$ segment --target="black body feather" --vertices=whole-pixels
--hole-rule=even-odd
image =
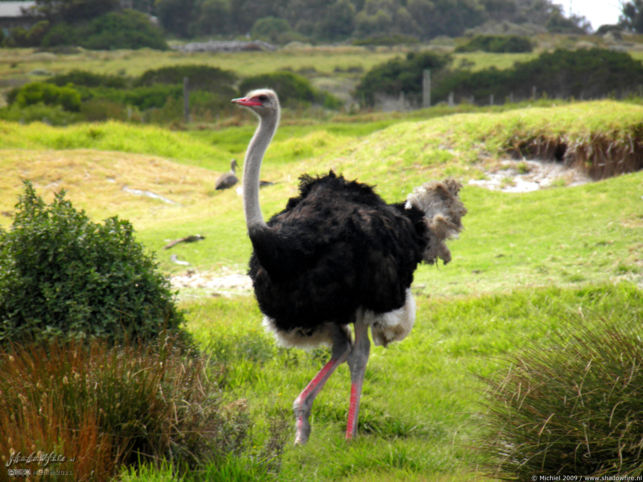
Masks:
[[[260,308],[264,314],[272,318],[279,329],[288,331],[296,329],[303,333],[313,333],[316,327],[325,322],[332,322],[344,325],[353,322],[356,310],[361,307],[381,314],[404,306],[406,290],[412,283],[414,270],[422,258],[430,233],[423,220],[423,212],[415,208],[405,209],[403,204],[386,204],[369,186],[337,176],[332,172],[320,178],[302,177],[299,196],[289,200],[285,209],[271,218],[265,227],[251,229],[249,233],[254,249],[250,262],[250,273]]]

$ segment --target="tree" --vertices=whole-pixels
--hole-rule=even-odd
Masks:
[[[209,34],[219,35],[233,32],[233,26],[231,20],[232,19],[230,7],[228,0],[202,0],[196,8],[195,17],[195,21],[191,28],[191,33],[199,35],[211,35]]]
[[[485,9],[490,19],[494,21],[513,21],[518,9],[515,0],[480,0],[480,2]]]
[[[146,14],[132,10],[124,10],[117,12],[111,12],[94,19],[89,23],[88,30],[90,34],[82,39],[80,43],[83,47],[96,50],[122,49],[129,48],[141,48],[145,47],[162,50],[168,49],[160,28],[150,22]]]
[[[573,15],[568,18],[565,17],[561,6],[557,5],[552,5],[550,9],[550,15],[545,26],[549,32],[558,33],[565,33],[580,34],[589,32],[591,29],[591,25],[584,17]]]
[[[643,33],[643,0],[632,0],[622,4],[622,14],[619,20],[619,24],[629,30],[639,33]]]
[[[292,20],[287,11],[290,7],[289,3],[295,3],[287,0],[233,0],[230,4],[230,8],[236,31],[244,34],[249,32],[251,28],[257,20],[266,17],[286,18],[292,26]]]
[[[432,19],[431,25],[432,29],[431,37],[439,35],[458,36],[463,34],[466,29],[482,24],[485,19],[485,11],[476,0],[434,0],[435,10],[435,15]]]
[[[181,37],[188,37],[190,26],[194,19],[194,0],[156,0],[156,6],[157,14],[163,28],[167,31]]]
[[[285,43],[291,40],[296,35],[293,31],[287,20],[270,16],[269,17],[259,18],[254,24],[250,32],[252,37],[274,43]]]
[[[120,0],[36,0],[36,4],[35,11],[37,15],[43,16],[47,19],[53,22],[57,22],[62,21],[70,23],[76,23],[81,21],[88,20],[120,8]]]
[[[352,3],[348,0],[337,0],[331,6],[324,9],[321,16],[318,20],[315,26],[315,35],[320,38],[325,39],[332,40],[349,37],[353,32],[355,25],[355,20],[356,10]]]
[[[422,38],[434,37],[432,24],[435,13],[435,6],[431,0],[408,0],[407,5],[407,10],[418,26]]]

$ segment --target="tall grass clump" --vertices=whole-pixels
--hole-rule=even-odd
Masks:
[[[13,464],[12,468],[47,469],[72,472],[74,480],[104,480],[124,466],[134,467],[140,463],[169,463],[178,468],[193,468],[210,460],[222,459],[239,451],[244,443],[249,425],[244,400],[224,404],[220,384],[223,371],[210,368],[204,359],[183,349],[174,337],[164,336],[154,343],[113,346],[102,340],[94,340],[88,343],[80,340],[42,342],[22,345],[14,345],[0,349],[0,420],[0,457],[6,465],[12,456],[54,452],[66,459],[46,467],[33,464]]]
[[[527,480],[539,475],[618,476],[634,477],[643,475],[643,342],[639,324],[617,324],[604,319],[590,326],[574,326],[558,334],[550,347],[531,346],[512,357],[510,369],[505,375],[490,379],[491,395],[488,401],[488,437],[483,445],[492,458],[496,475]]]
[[[115,343],[125,340],[152,339],[164,330],[177,330],[184,315],[177,309],[167,280],[158,270],[155,262],[135,239],[133,228],[129,222],[113,217],[101,224],[93,223],[83,211],[77,211],[64,196],[64,191],[59,192],[49,206],[36,193],[31,183],[26,182],[24,192],[17,205],[13,224],[8,231],[0,230],[0,344],[48,339],[52,337],[75,338],[101,337]]]

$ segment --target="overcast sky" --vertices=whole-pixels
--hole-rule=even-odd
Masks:
[[[563,6],[565,13],[569,16],[571,7],[571,13],[585,17],[591,24],[594,30],[604,24],[613,24],[617,23],[621,10],[621,0],[553,0],[553,3]]]

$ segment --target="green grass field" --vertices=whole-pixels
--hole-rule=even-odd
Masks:
[[[469,210],[461,237],[450,245],[454,260],[447,266],[420,266],[413,288],[419,308],[414,332],[403,343],[374,348],[367,370],[358,439],[348,446],[343,439],[349,392],[348,367],[341,366],[317,399],[312,412],[312,435],[307,447],[293,447],[292,401],[328,356],[323,349],[307,352],[278,348],[261,327],[261,316],[252,296],[214,296],[209,292],[180,302],[188,317],[187,329],[211,358],[226,363],[225,389],[230,402],[245,398],[254,425],[244,453],[187,475],[185,479],[246,480],[485,480],[485,455],[476,450],[483,432],[485,385],[480,378],[506,369],[505,356],[527,345],[547,347],[552,334],[575,324],[591,325],[605,319],[619,323],[636,322],[642,318],[643,176],[640,172],[573,187],[559,186],[524,194],[501,193],[466,185],[468,179],[483,177],[521,139],[542,136],[575,144],[599,135],[608,136],[615,144],[640,141],[643,106],[621,102],[589,102],[551,107],[528,107],[500,112],[479,112],[433,117],[429,111],[406,118],[392,117],[374,122],[337,122],[284,125],[268,152],[262,176],[277,183],[261,191],[263,211],[268,216],[282,208],[287,198],[296,193],[297,177],[304,172],[319,173],[332,169],[375,186],[387,201],[396,201],[425,180],[451,175],[463,180],[462,199]],[[206,236],[203,242],[176,246],[170,252],[190,262],[193,270],[215,273],[225,268],[243,273],[250,251],[239,197],[234,191],[214,192],[215,177],[227,169],[231,157],[240,158],[254,127],[250,124],[213,131],[176,131],[112,123],[57,128],[39,124],[0,123],[0,225],[7,227],[23,179],[32,179],[39,194],[50,200],[57,189],[65,188],[71,201],[97,219],[117,214],[131,220],[145,246],[156,255],[162,270],[171,274],[186,270],[169,262],[170,253],[161,248],[170,240],[198,232]],[[145,468],[141,474],[123,472],[123,480],[176,480],[168,464]],[[170,204],[124,192],[123,186],[155,192],[178,204]]]

